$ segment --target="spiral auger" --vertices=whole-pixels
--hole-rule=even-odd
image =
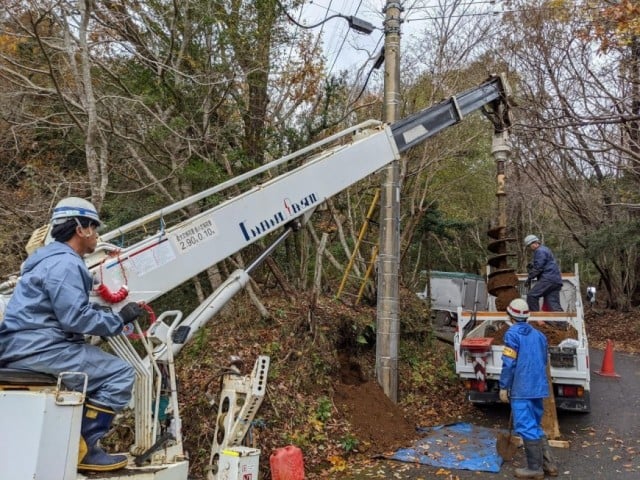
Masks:
[[[492,226],[487,232],[492,241],[489,242],[488,249],[494,255],[489,257],[488,261],[489,267],[488,282],[487,287],[490,294],[496,297],[496,309],[503,312],[511,301],[520,296],[516,288],[518,281],[515,269],[509,267],[508,258],[516,255],[508,252],[508,243],[516,239],[507,237],[506,195],[505,188],[505,163],[510,150],[507,140],[507,130],[495,133],[493,138],[492,153],[496,161],[497,171],[497,206],[498,213],[496,226]]]

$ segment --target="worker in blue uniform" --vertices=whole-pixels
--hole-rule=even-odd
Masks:
[[[532,479],[543,479],[545,473],[552,476],[558,476],[558,469],[551,454],[547,439],[541,425],[544,410],[543,399],[549,396],[549,386],[547,376],[547,338],[527,322],[530,315],[527,303],[521,298],[512,300],[507,309],[507,313],[514,322],[504,335],[504,347],[502,357],[502,370],[499,382],[500,391],[499,395],[502,402],[511,403],[515,431],[523,440],[528,467],[515,469],[515,478]]]
[[[84,406],[78,469],[96,471],[114,470],[127,465],[126,455],[108,455],[98,444],[98,440],[108,432],[115,413],[123,409],[130,401],[136,373],[130,364],[98,347],[85,342],[85,335],[114,336],[121,333],[125,324],[132,322],[143,312],[136,302],[127,303],[117,314],[108,307],[89,302],[89,293],[93,286],[93,279],[82,257],[95,251],[98,239],[96,229],[102,225],[94,205],[82,198],[68,197],[58,203],[53,212],[51,222],[51,234],[53,241],[33,252],[23,264],[21,276],[7,305],[3,321],[0,325],[0,363],[3,367],[40,372],[56,376],[63,372],[81,372],[87,374],[87,401]],[[85,377],[67,377],[63,380],[67,388],[82,391]]]
[[[533,258],[528,267],[528,277],[526,281],[526,286],[531,287],[533,281],[536,281],[527,294],[527,303],[530,311],[540,311],[540,306],[539,298],[542,298],[550,311],[562,311],[562,307],[560,301],[560,293],[563,283],[560,269],[556,260],[551,250],[547,247],[542,245],[538,237],[534,235],[527,235],[524,240],[524,246],[533,251]]]

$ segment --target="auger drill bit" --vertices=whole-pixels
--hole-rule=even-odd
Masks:
[[[507,243],[516,240],[506,236],[507,226],[505,180],[505,163],[510,150],[507,140],[507,131],[495,132],[493,139],[492,154],[496,160],[497,172],[497,197],[498,211],[497,226],[490,228],[487,233],[492,240],[488,246],[489,251],[495,255],[488,258],[489,269],[487,289],[489,293],[496,297],[496,310],[505,311],[511,300],[520,297],[516,288],[518,280],[514,269],[509,267],[508,257],[516,255],[507,251]]]

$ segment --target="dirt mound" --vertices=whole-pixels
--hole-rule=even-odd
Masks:
[[[358,385],[340,384],[335,385],[335,392],[334,401],[339,411],[350,423],[353,435],[358,438],[360,444],[358,448],[361,453],[378,454],[392,452],[401,447],[409,446],[418,436],[414,426],[405,419],[403,411],[386,396],[380,386],[374,381],[367,381]]]

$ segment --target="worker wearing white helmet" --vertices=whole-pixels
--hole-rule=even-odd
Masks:
[[[114,336],[121,333],[125,324],[132,322],[142,313],[141,307],[133,302],[127,304],[117,313],[105,306],[90,303],[89,293],[93,286],[93,279],[82,257],[94,251],[98,240],[96,229],[102,224],[96,209],[89,201],[75,197],[69,197],[60,201],[53,210],[51,221],[53,242],[34,251],[23,264],[21,276],[7,305],[0,329],[0,365],[7,368],[35,371],[57,376],[62,372],[85,372],[88,378],[87,397],[81,428],[81,443],[78,468],[82,470],[112,470],[126,466],[127,457],[123,455],[108,455],[97,443],[108,431],[115,412],[124,408],[130,401],[135,375],[133,367],[121,359],[85,342],[85,335]],[[65,387],[82,391],[84,379],[79,376],[65,376]]]
[[[543,479],[545,473],[554,476],[558,475],[558,469],[552,456],[541,424],[543,415],[543,399],[549,396],[549,387],[546,373],[547,357],[547,341],[544,335],[527,323],[530,313],[527,302],[520,298],[512,300],[505,311],[514,322],[504,335],[504,345],[502,357],[502,370],[499,382],[501,401],[511,403],[515,432],[523,439],[528,467],[515,469],[516,478],[535,479]]]
[[[543,245],[538,237],[534,235],[527,235],[524,240],[524,245],[533,251],[533,260],[528,266],[528,277],[526,283],[527,286],[531,287],[527,295],[527,302],[530,311],[536,311],[540,310],[540,298],[542,298],[550,311],[562,311],[562,307],[560,301],[560,293],[562,286],[562,276],[557,262],[551,250],[547,247]],[[531,285],[533,281],[536,281],[532,288]]]

